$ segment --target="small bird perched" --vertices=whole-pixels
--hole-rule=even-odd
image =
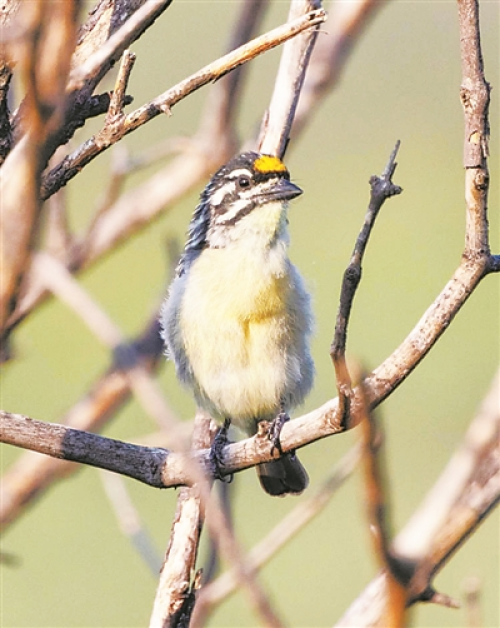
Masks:
[[[279,449],[279,431],[290,410],[303,402],[312,385],[314,368],[309,346],[312,324],[310,297],[297,270],[288,257],[288,202],[302,193],[301,189],[290,181],[289,172],[279,158],[253,152],[245,152],[233,158],[214,175],[203,192],[190,224],[187,242],[161,313],[162,332],[168,357],[174,361],[178,378],[192,390],[198,405],[227,426],[230,421],[249,435],[255,434],[260,420],[273,421],[278,428],[275,444]],[[258,465],[257,470],[262,487],[271,495],[299,494],[307,487],[309,477],[294,452],[287,452],[278,459]]]

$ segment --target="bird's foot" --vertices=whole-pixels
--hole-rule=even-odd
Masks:
[[[210,461],[214,478],[226,483],[230,483],[233,479],[233,475],[224,475],[224,462],[223,449],[228,443],[228,432],[230,424],[230,420],[226,419],[216,434],[212,443],[210,451]]]
[[[275,450],[277,450],[281,456],[283,453],[281,445],[280,438],[281,431],[285,423],[289,421],[290,419],[289,415],[285,412],[281,411],[271,423],[269,428],[268,435],[269,440],[272,441],[271,454],[273,455]]]

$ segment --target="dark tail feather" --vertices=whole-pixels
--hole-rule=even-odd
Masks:
[[[305,469],[297,457],[294,453],[288,453],[276,460],[260,464],[256,468],[261,485],[268,494],[275,496],[283,496],[287,494],[299,494],[303,492],[309,483],[308,475]]]

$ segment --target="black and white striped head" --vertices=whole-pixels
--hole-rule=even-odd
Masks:
[[[236,156],[217,171],[201,194],[200,202],[194,213],[189,227],[187,244],[177,270],[178,274],[182,274],[186,266],[204,248],[223,248],[245,233],[245,221],[256,208],[273,203],[282,206],[302,193],[301,189],[290,181],[289,171],[278,157],[248,151]]]

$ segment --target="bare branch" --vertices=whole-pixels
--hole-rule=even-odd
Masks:
[[[143,32],[168,8],[173,0],[150,0],[138,8],[138,3],[130,3],[129,12],[125,21],[121,18],[123,22],[122,26],[117,30],[103,43],[95,49],[92,55],[88,57],[88,48],[84,49],[87,55],[83,55],[81,49],[77,49],[73,58],[73,68],[70,74],[67,91],[70,92],[81,89],[87,81],[91,79],[95,81],[97,77],[101,78],[103,74],[113,61],[117,60],[130,43],[138,39]],[[79,65],[76,64],[82,59]]]
[[[258,543],[251,550],[248,555],[248,563],[251,568],[257,571],[265,565],[313,519],[322,512],[338,489],[350,476],[356,467],[360,457],[360,448],[356,446],[351,449],[331,470],[313,495],[298,504]],[[203,625],[205,618],[216,605],[237,590],[238,582],[234,569],[230,569],[215,580],[204,586],[199,595],[196,608],[196,614],[200,616],[199,623]]]
[[[479,21],[479,5],[477,0],[459,0],[458,4],[460,31],[460,37],[462,72],[462,82],[460,95],[464,110],[465,133],[464,144],[464,168],[483,168],[488,157],[489,127],[488,113],[490,94],[490,87],[484,76],[484,67],[481,48]]]
[[[197,588],[199,588],[200,575],[195,575],[193,584],[191,582],[195,569],[200,537],[204,516],[204,505],[200,497],[197,487],[181,488],[177,502],[177,506],[165,559],[161,572],[150,622],[150,628],[162,628],[170,626],[189,625]],[[202,413],[198,413],[195,419],[195,426],[193,434],[193,449],[210,448],[210,417]]]
[[[498,401],[500,392],[500,370],[496,375],[492,386],[485,399],[477,416],[473,420],[461,445],[420,507],[394,541],[393,549],[402,559],[407,558],[414,570],[409,585],[409,602],[421,600],[455,606],[454,600],[435,592],[430,583],[431,579],[446,563],[454,552],[482,521],[490,510],[500,501],[500,409]],[[358,628],[377,625],[383,615],[386,602],[386,573],[380,573],[368,586],[338,622],[337,626]]]
[[[311,53],[315,43],[318,32],[317,27],[307,31],[284,45],[279,69],[268,113],[265,117],[261,134],[262,140],[259,146],[259,151],[268,154],[272,154],[283,158],[289,139],[296,108]],[[312,10],[321,11],[321,2],[317,0],[292,0],[288,20],[292,22]]]
[[[381,425],[367,408],[365,399],[363,398],[363,409],[364,417],[361,423],[361,429],[363,448],[363,457],[365,496],[365,500],[368,516],[368,522],[375,554],[381,567],[386,575],[386,604],[379,625],[394,628],[399,628],[405,625],[405,615],[407,596],[407,586],[408,582],[406,564],[390,549],[391,535],[388,507],[387,490],[387,484],[382,456],[383,435]]]
[[[123,54],[113,93],[110,102],[105,122],[105,127],[112,124],[124,116],[123,111],[125,105],[126,91],[131,73],[136,59],[136,55],[128,50],[125,50]]]
[[[400,187],[393,184],[392,179],[397,164],[395,160],[401,142],[398,141],[381,176],[371,176],[370,181],[371,191],[369,204],[362,229],[357,239],[349,265],[344,273],[334,335],[330,350],[330,354],[335,369],[339,399],[339,410],[342,423],[347,425],[349,418],[352,393],[352,384],[345,357],[347,336],[347,331],[352,305],[357,288],[361,279],[363,258],[369,238],[379,212],[383,204],[388,198],[402,192]]]
[[[20,47],[26,82],[33,86],[26,104],[25,116],[28,130],[24,137],[10,153],[3,163],[0,174],[0,196],[2,207],[2,223],[0,249],[0,337],[3,337],[6,320],[15,307],[22,278],[28,266],[32,246],[37,232],[40,203],[38,192],[41,172],[48,158],[47,147],[63,120],[64,108],[64,85],[69,69],[69,60],[74,44],[78,1],[74,0],[49,6],[38,0],[23,4],[17,17],[27,29]]]
[[[83,145],[54,168],[43,178],[41,196],[46,199],[72,178],[86,165],[98,155],[127,134],[133,131],[162,113],[169,113],[172,107],[188,95],[207,84],[218,79],[234,68],[277,46],[300,33],[321,23],[327,18],[324,10],[318,10],[278,27],[231,52],[192,75],[143,106],[125,116],[121,124],[110,134],[105,127],[95,136],[86,141]]]
[[[32,450],[60,459],[79,462],[131,477],[154,487],[161,488],[166,487],[163,477],[164,473],[170,474],[167,468],[171,471],[175,468],[174,474],[180,473],[179,477],[184,475],[183,484],[188,484],[190,480],[183,474],[186,470],[185,455],[171,453],[167,450],[131,444],[60,425],[33,420],[22,415],[4,412],[0,412],[0,441],[6,443]]]

